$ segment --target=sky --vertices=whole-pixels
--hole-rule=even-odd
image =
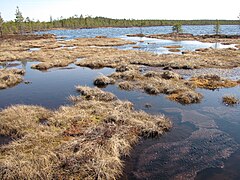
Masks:
[[[173,19],[177,20],[184,19],[188,20],[195,19],[220,19],[237,20],[240,12],[240,0],[169,0],[106,0],[0,0],[0,11],[3,18],[6,21],[15,19],[15,15],[16,7],[19,6],[20,10],[25,18],[28,17],[31,19],[43,21],[49,21],[51,15],[54,20],[60,18],[61,16],[65,18],[77,15],[83,15],[98,16],[121,19],[125,18],[128,19]]]

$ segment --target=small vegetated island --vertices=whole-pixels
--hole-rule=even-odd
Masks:
[[[134,26],[173,25],[172,21],[153,21],[115,20],[97,17],[75,17],[47,22],[33,22],[28,19],[24,20],[19,9],[16,10],[16,22],[9,22],[1,23],[0,52],[0,63],[4,68],[0,68],[0,89],[10,88],[24,81],[25,70],[6,67],[7,62],[18,60],[37,61],[41,62],[30,68],[41,70],[47,70],[54,67],[65,67],[74,62],[77,66],[96,68],[110,67],[115,68],[115,72],[107,76],[101,75],[92,83],[99,87],[92,88],[80,85],[75,88],[81,94],[77,96],[70,96],[69,100],[74,104],[67,106],[62,106],[55,110],[50,110],[40,106],[22,105],[14,105],[0,111],[0,136],[10,138],[9,142],[0,147],[0,179],[115,179],[120,177],[123,171],[124,164],[122,160],[123,156],[129,155],[132,147],[141,137],[154,138],[171,129],[172,124],[168,118],[163,115],[151,115],[144,112],[134,110],[133,104],[127,101],[119,100],[114,94],[104,91],[99,88],[111,84],[115,84],[121,89],[142,91],[152,95],[165,94],[168,99],[183,104],[199,103],[205,97],[196,90],[199,88],[215,90],[216,89],[238,86],[240,81],[230,79],[214,74],[204,74],[192,76],[187,80],[177,71],[182,70],[191,70],[209,68],[231,68],[240,67],[240,36],[220,35],[221,34],[196,36],[190,34],[182,33],[179,25],[174,28],[174,33],[168,34],[140,35],[150,38],[186,40],[196,40],[206,42],[218,41],[227,44],[235,44],[235,48],[219,49],[207,48],[194,51],[185,51],[180,54],[172,54],[158,55],[153,53],[136,50],[120,50],[115,46],[136,45],[133,42],[117,38],[110,38],[101,36],[93,38],[81,38],[65,41],[58,41],[54,35],[41,35],[25,34],[30,31],[57,28],[124,26]],[[185,24],[196,24],[211,23],[211,21],[181,21]],[[171,46],[166,48],[175,49],[182,48],[179,46]],[[230,103],[228,99],[224,98],[224,102]],[[30,50],[37,47],[37,51]],[[155,72],[156,67],[161,70]],[[128,36],[139,36],[138,34]],[[81,57],[81,61],[76,60]]]

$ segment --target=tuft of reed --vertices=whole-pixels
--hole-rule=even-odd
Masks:
[[[238,104],[240,101],[236,96],[232,95],[227,95],[223,97],[222,100],[223,104],[227,105],[228,107],[228,105],[231,106]]]

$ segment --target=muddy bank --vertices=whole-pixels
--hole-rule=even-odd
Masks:
[[[6,41],[13,40],[23,41],[28,40],[26,41],[32,40],[36,40],[45,39],[54,38],[55,36],[51,34],[42,34],[44,35],[30,34],[23,35],[17,34],[14,34],[10,35],[4,35],[0,36],[0,43],[1,45],[2,41]]]
[[[97,88],[93,88],[78,86],[77,89],[82,95],[77,97],[71,96],[70,98],[74,103],[74,105],[68,106],[62,106],[58,109],[54,111],[38,106],[17,105],[6,108],[0,112],[0,134],[13,138],[18,138],[14,141],[1,147],[0,148],[0,176],[4,179],[19,179],[23,178],[36,179],[40,178],[51,179],[114,179],[121,175],[123,167],[122,157],[128,155],[132,146],[138,141],[140,137],[156,137],[161,135],[171,127],[170,121],[162,115],[150,115],[142,111],[134,111],[132,103],[118,100],[113,94],[104,92]]]

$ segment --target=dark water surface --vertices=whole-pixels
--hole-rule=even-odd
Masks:
[[[240,99],[240,87],[220,89],[215,91],[199,89],[197,90],[205,96],[200,104],[186,105],[182,105],[166,99],[164,95],[152,96],[139,91],[127,91],[119,90],[114,84],[103,89],[113,93],[123,100],[128,100],[134,103],[135,109],[142,110],[152,114],[156,114],[163,113],[172,120],[173,124],[171,131],[156,139],[142,139],[133,149],[130,157],[125,158],[125,167],[122,179],[223,179],[240,179],[240,153],[240,105],[229,107],[222,104],[222,99],[223,95],[234,94]],[[36,70],[30,68],[31,65],[39,62],[22,62],[16,61],[8,64],[9,68],[14,67],[27,69],[23,80],[30,82],[29,84],[22,83],[14,87],[0,91],[0,108],[5,108],[10,105],[21,104],[41,105],[52,109],[56,109],[62,105],[71,104],[66,98],[71,95],[78,95],[75,89],[75,85],[82,85],[93,86],[93,80],[101,74],[109,75],[116,70],[108,68],[93,70],[76,66],[73,63],[66,68],[54,68],[44,72]],[[79,37],[79,33],[88,34],[90,38],[96,35],[109,35],[103,33],[109,33],[114,37],[129,33],[124,31],[133,31],[133,33],[140,29],[130,28],[103,28],[101,29],[95,29],[55,31],[58,35],[67,36],[72,33],[70,38]],[[194,32],[199,33],[205,33],[212,28],[209,26],[203,26],[208,28],[200,30],[199,27],[191,26]],[[0,145],[11,141],[8,137],[4,137],[0,135]],[[239,78],[239,69],[235,69],[231,76],[234,80],[234,75]],[[193,71],[184,72],[178,72],[189,77]],[[146,104],[151,104],[150,108],[145,107]],[[170,27],[161,27],[168,30]],[[157,29],[157,27],[152,27],[152,29]],[[122,30],[122,34],[118,34]]]

